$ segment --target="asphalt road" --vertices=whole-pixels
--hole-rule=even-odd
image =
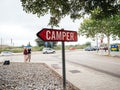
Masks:
[[[65,53],[65,57],[66,61],[71,62],[75,64],[81,65],[81,66],[89,68],[97,71],[111,75],[115,77],[116,77],[120,78],[120,58],[116,57],[102,56],[97,54],[97,52],[84,51],[78,50],[75,50],[71,51],[66,51]],[[52,61],[56,61],[56,60],[61,62],[62,60],[62,56],[61,52],[63,51],[58,51],[54,54],[42,54],[42,52],[33,52],[32,54],[32,58],[31,62]],[[21,52],[20,54],[18,54],[11,56],[0,56],[0,62],[6,60],[10,60],[14,62],[24,62],[24,58]]]
[[[80,73],[76,74],[70,73],[68,69],[67,75],[67,79],[71,82],[77,86],[82,90],[120,90],[120,57],[112,57],[100,55],[96,52],[83,51],[79,50],[74,50],[72,51],[66,51],[65,53],[66,65],[67,69],[72,67],[80,71]],[[61,51],[62,50],[58,51],[54,54],[42,54],[42,52],[32,52],[32,57],[31,62],[54,62],[55,64],[56,60],[58,63],[56,63],[62,65],[62,56]],[[14,55],[15,56],[10,56],[4,57],[6,56],[0,56],[0,62],[6,60],[11,60],[11,62],[24,62],[24,57],[21,52],[20,54]],[[104,52],[101,53],[104,54]],[[74,80],[73,78],[74,76]],[[61,70],[60,71],[61,73]]]
[[[96,70],[100,72],[104,73],[120,78],[120,58],[117,57],[103,56],[96,54],[94,53],[96,52],[91,52],[87,51],[89,52],[83,51],[73,51],[66,54],[66,60],[77,64],[82,66],[87,67],[91,69]]]

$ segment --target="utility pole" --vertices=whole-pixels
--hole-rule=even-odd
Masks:
[[[97,50],[97,54],[99,49],[98,44],[98,35],[96,35],[96,40]]]
[[[11,48],[13,45],[12,46],[13,42],[12,38],[11,37]]]
[[[1,39],[1,52],[2,50],[2,37]]]

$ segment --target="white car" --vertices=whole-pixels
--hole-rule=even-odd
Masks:
[[[42,53],[43,51],[43,54],[55,53],[55,50],[51,48],[43,48]]]
[[[15,54],[13,52],[7,51],[3,51],[2,53],[1,51],[1,56],[9,56]]]

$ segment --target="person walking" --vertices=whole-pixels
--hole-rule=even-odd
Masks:
[[[28,59],[30,63],[31,57],[31,48],[28,48]]]
[[[27,48],[24,48],[23,55],[24,53],[24,62],[27,62],[28,54]]]

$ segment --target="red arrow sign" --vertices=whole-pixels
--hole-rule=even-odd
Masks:
[[[45,28],[43,29],[37,33],[38,34],[36,35],[44,41],[77,41],[77,32],[75,31],[62,30],[54,29],[49,29]]]

